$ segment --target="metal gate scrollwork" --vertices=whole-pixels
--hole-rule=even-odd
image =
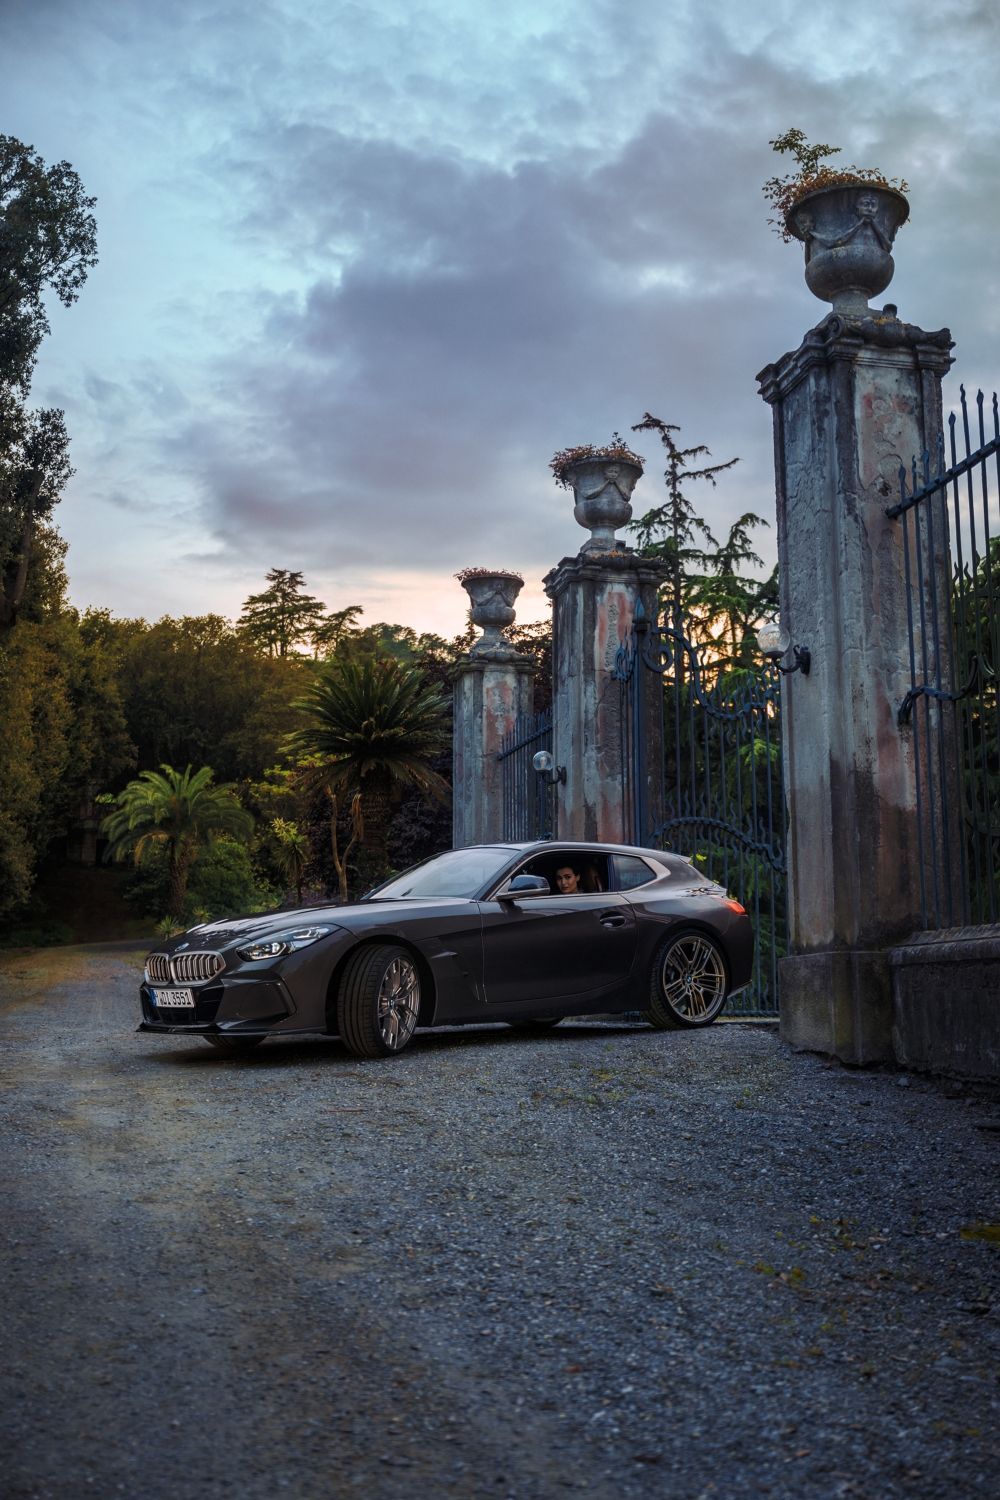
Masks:
[[[618,652],[615,671],[621,689],[622,761],[626,840],[642,846],[669,849],[690,857],[707,878],[724,885],[749,911],[757,938],[753,984],[730,1002],[729,1013],[766,1016],[778,1014],[778,961],[787,951],[785,812],[782,780],[779,676],[773,667],[734,661],[717,642],[694,642],[689,623],[675,613],[670,622],[652,623],[639,606],[632,631]]]

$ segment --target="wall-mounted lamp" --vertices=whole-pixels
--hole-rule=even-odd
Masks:
[[[556,766],[552,754],[547,750],[541,750],[532,757],[532,764],[535,772],[541,775],[546,775],[549,784],[566,783],[566,768],[562,766]]]
[[[780,659],[787,654],[791,644],[788,632],[776,621],[768,621],[759,630],[756,637],[758,649],[762,655],[775,664],[780,673],[787,675],[800,670],[805,676],[809,674],[811,663],[811,654],[808,648],[797,646],[791,647],[793,654],[793,666],[780,666]]]

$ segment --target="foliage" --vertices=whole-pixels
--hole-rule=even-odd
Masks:
[[[291,704],[309,682],[309,661],[295,652],[286,658],[268,657],[244,634],[218,615],[162,619],[152,626],[141,620],[116,620],[104,609],[85,613],[81,627],[90,638],[101,640],[116,663],[126,721],[137,750],[139,770],[152,770],[161,764],[210,764],[223,782],[260,777],[262,768],[276,762],[280,745],[295,717]]]
[[[611,459],[635,464],[642,470],[644,466],[644,458],[631,450],[616,431],[607,445],[599,446],[588,444],[571,447],[561,450],[554,455],[549,464],[556,483],[563,487],[570,487],[569,468],[578,461],[589,459]]]
[[[775,215],[767,220],[784,241],[790,242],[794,237],[787,228],[787,214],[806,195],[818,189],[843,185],[868,184],[907,193],[907,181],[887,177],[877,169],[859,168],[853,165],[841,168],[831,167],[824,162],[825,157],[840,154],[841,148],[827,144],[810,145],[801,129],[792,128],[768,142],[777,154],[793,156],[797,170],[782,177],[774,176],[764,183],[763,192]]]
[[[90,270],[96,263],[96,223],[92,211],[97,200],[86,195],[77,172],[65,160],[47,167],[33,148],[8,135],[0,135],[0,384],[27,392],[39,344],[49,328],[44,300],[45,292],[52,292],[66,307],[76,300]]]
[[[519,582],[523,585],[524,580],[521,574],[511,570],[482,567],[466,567],[452,575],[461,583],[468,579],[483,577],[498,577]]]
[[[704,568],[709,563],[711,554],[695,544],[698,535],[713,548],[719,547],[707,523],[697,514],[683,487],[690,481],[704,480],[715,487],[718,474],[734,466],[737,459],[699,469],[688,467],[690,460],[710,453],[703,444],[681,450],[671,435],[681,430],[677,425],[666,423],[646,412],[641,422],[633,425],[633,430],[655,430],[667,455],[667,466],[664,472],[668,498],[664,504],[653,508],[638,520],[629,523],[629,529],[637,532],[640,549],[644,555],[658,558],[667,564],[670,576],[669,597],[672,616],[685,613],[692,584],[704,575],[692,571],[692,566]]]
[[[306,832],[295,822],[278,817],[271,820],[270,827],[276,847],[276,860],[282,872],[296,891],[296,903],[301,905],[303,882],[310,855],[309,841]]]
[[[350,605],[338,611],[330,612],[312,627],[311,638],[315,656],[329,657],[338,653],[346,641],[359,629],[357,621],[363,613],[363,607],[356,605]]]
[[[0,389],[0,629],[11,628],[23,602],[36,549],[38,529],[45,524],[73,472],[68,460],[68,439],[61,410],[52,409],[27,412],[11,390]]]
[[[325,789],[332,803],[332,829],[335,833],[338,812],[350,804],[355,834],[378,873],[387,861],[386,832],[392,804],[407,787],[443,801],[449,793],[445,779],[430,767],[431,758],[447,744],[448,701],[436,687],[429,685],[420,671],[390,658],[329,663],[320,669],[308,693],[294,704],[306,721],[287,741],[287,752],[307,766],[308,783]]]
[[[380,621],[369,626],[353,630],[343,638],[336,657],[341,661],[372,661],[389,658],[411,666],[419,666],[431,661],[449,659],[450,652],[449,643],[435,633],[419,633],[407,626]]]
[[[387,839],[388,863],[393,870],[402,870],[432,855],[449,850],[452,846],[452,810],[449,801],[428,798],[415,788],[403,793],[389,825]],[[451,774],[451,750],[449,746],[430,761],[431,769],[450,782]]]
[[[273,568],[266,575],[269,587],[259,594],[250,596],[245,600],[238,624],[248,637],[269,654],[284,657],[297,646],[311,639],[315,631],[324,627],[324,607],[319,599],[304,592],[304,577],[302,572]]]
[[[552,675],[552,628],[551,619],[522,624],[516,623],[503,631],[503,635],[519,652],[532,660],[536,669],[533,685],[534,689],[534,711],[539,713],[551,704],[553,688]]]
[[[113,800],[115,808],[103,821],[102,830],[109,840],[107,858],[121,860],[131,854],[137,866],[156,844],[166,849],[168,869],[168,915],[178,917],[183,913],[190,869],[199,855],[222,835],[246,839],[254,827],[252,817],[240,805],[229,786],[212,786],[213,774],[208,766],[193,772],[190,764],[183,773],[164,763],[159,772],[144,771]]]
[[[278,905],[280,894],[261,877],[246,845],[221,835],[212,846],[205,849],[191,870],[182,910],[163,919],[167,934],[192,923],[268,910]],[[163,844],[152,847],[137,869],[126,891],[126,897],[139,912],[158,917],[167,910],[170,900],[169,854]]]
[[[24,906],[30,894],[38,861],[53,841],[67,834],[93,790],[134,764],[134,749],[127,732],[114,666],[100,644],[86,638],[73,611],[35,621],[21,619],[0,642],[0,831],[0,918]]]

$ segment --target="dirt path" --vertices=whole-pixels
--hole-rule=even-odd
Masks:
[[[0,962],[4,1231],[3,1448],[10,1500],[122,1495],[162,1500],[290,1496],[700,1496],[992,1496],[998,1459],[1000,1273],[997,1108],[886,1075],[853,1075],[787,1054],[772,1031],[734,1026],[668,1037],[636,1028],[579,1024],[528,1041],[502,1028],[427,1035],[391,1064],[358,1064],[334,1041],[268,1043],[248,1061],[224,1060],[204,1045],[135,1035],[138,952],[112,946],[9,955]]]

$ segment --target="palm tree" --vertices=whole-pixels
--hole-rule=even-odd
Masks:
[[[362,844],[381,873],[389,866],[386,845],[392,802],[404,788],[413,787],[443,801],[450,794],[447,782],[431,768],[430,759],[448,743],[446,697],[417,670],[389,657],[355,661],[333,661],[322,667],[307,695],[292,705],[306,715],[307,722],[287,739],[286,748],[307,764],[307,778],[327,791],[335,810],[351,803],[353,820]],[[346,899],[346,870],[342,861],[338,870],[342,897]]]
[[[193,773],[190,764],[183,773],[164,763],[158,772],[145,770],[117,796],[115,809],[103,820],[102,831],[110,840],[106,858],[120,860],[131,854],[137,867],[152,847],[162,844],[167,850],[169,890],[169,916],[181,920],[191,866],[203,848],[212,845],[220,834],[238,838],[249,836],[254,818],[239,804],[230,786],[211,786],[213,771],[206,766]]]
[[[301,905],[304,876],[309,858],[309,839],[296,822],[274,817],[271,822],[271,829],[276,841],[275,859],[282,873],[295,886],[297,903]]]

